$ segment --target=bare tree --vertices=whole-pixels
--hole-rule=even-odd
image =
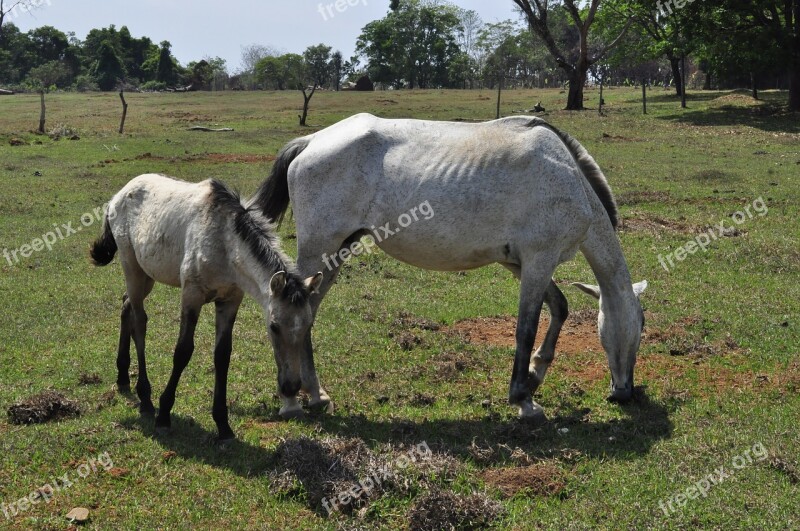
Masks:
[[[583,110],[583,91],[589,68],[618,44],[633,22],[633,18],[629,17],[620,33],[615,39],[590,56],[589,31],[595,19],[601,0],[588,0],[588,8],[582,16],[579,0],[563,0],[563,8],[566,9],[579,35],[579,46],[576,53],[560,49],[548,23],[550,0],[513,0],[523,13],[532,32],[540,38],[557,63],[567,74],[569,81],[569,92],[566,110]]]
[[[50,4],[52,0],[0,0],[0,44],[2,44],[5,38],[3,27],[6,20],[9,16],[15,17],[24,12],[29,12],[40,7],[45,3]]]
[[[256,66],[261,60],[267,57],[276,57],[281,55],[280,51],[271,47],[258,44],[252,44],[250,45],[241,47],[241,62],[242,74],[249,76],[251,81],[249,88],[254,90],[256,81]]]

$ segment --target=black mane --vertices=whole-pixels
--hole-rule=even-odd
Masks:
[[[272,224],[254,207],[246,208],[243,204],[239,193],[217,179],[211,179],[211,198],[212,208],[217,208],[229,214],[233,219],[234,230],[237,235],[246,245],[255,258],[273,274],[284,270],[287,274],[287,279],[282,298],[288,299],[292,304],[301,305],[307,303],[309,292],[302,279],[297,273],[294,266],[286,255],[280,249],[280,241]]]

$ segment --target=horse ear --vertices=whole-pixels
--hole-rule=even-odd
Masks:
[[[279,297],[283,292],[286,285],[286,271],[281,271],[274,274],[271,279],[270,284],[270,289],[272,297]]]
[[[312,293],[317,293],[322,283],[323,277],[323,272],[318,272],[317,274],[311,277],[307,278],[304,282],[307,289]]]
[[[643,292],[645,291],[648,286],[648,282],[646,280],[640,281],[642,282],[637,283],[632,286],[633,288],[634,294],[638,297],[640,297]]]
[[[579,283],[573,283],[570,285],[574,286],[585,293],[599,300],[600,298],[600,290],[599,286],[585,284]]]

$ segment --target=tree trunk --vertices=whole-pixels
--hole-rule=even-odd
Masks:
[[[682,74],[680,66],[680,59],[669,53],[667,56],[669,60],[673,78],[675,83],[676,95],[681,97],[683,94],[683,87]]]
[[[681,92],[681,108],[687,108],[686,97],[686,92],[685,88],[686,84],[686,57],[684,53],[681,57],[681,82],[683,89]]]
[[[45,134],[46,113],[45,98],[45,94],[44,89],[40,91],[41,102],[41,106],[39,124],[38,132],[41,134]]]
[[[580,65],[568,73],[569,85],[569,90],[566,110],[584,110],[583,101],[584,86],[586,81],[586,70],[582,70]]]
[[[501,115],[501,99],[503,79],[502,76],[498,81],[497,105],[496,112],[496,119],[500,119]]]
[[[642,96],[643,110],[643,114],[647,114],[647,95],[646,90],[647,86],[645,80],[642,80]]]
[[[758,100],[757,78],[756,74],[753,72],[750,73],[752,95],[753,99]]]
[[[790,76],[789,105],[789,110],[795,112],[800,112],[800,57],[793,62],[795,63],[791,65]]]
[[[306,89],[302,89],[304,100],[304,106],[302,115],[300,118],[300,126],[306,126],[306,122],[308,114],[310,102],[317,88],[316,84],[308,95]]]
[[[711,73],[706,71],[705,76],[705,80],[703,88],[703,90],[711,90],[712,86],[712,80]]]
[[[603,94],[604,80],[604,76],[602,74],[600,77],[600,90],[599,101],[598,112],[601,116],[603,112],[604,111],[602,111],[604,103]]]
[[[124,128],[128,109],[128,105],[124,97],[124,91],[120,89],[119,95],[122,103],[123,109],[120,126],[119,130],[119,134],[124,134]]]

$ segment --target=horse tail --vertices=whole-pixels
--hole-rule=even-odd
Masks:
[[[568,134],[558,129],[540,118],[533,118],[530,127],[541,126],[546,127],[558,135],[572,155],[580,169],[604,207],[614,228],[618,227],[618,210],[616,200],[604,174],[594,159],[578,141]]]
[[[282,148],[276,159],[270,175],[262,184],[247,206],[249,208],[254,205],[261,209],[263,215],[278,225],[282,223],[290,202],[288,186],[288,171],[291,164],[308,146],[311,141],[311,137],[302,137],[292,141]]]
[[[110,264],[116,254],[118,247],[111,230],[108,215],[106,215],[103,225],[103,233],[94,242],[90,249],[90,255],[93,263],[97,266],[104,266]]]

